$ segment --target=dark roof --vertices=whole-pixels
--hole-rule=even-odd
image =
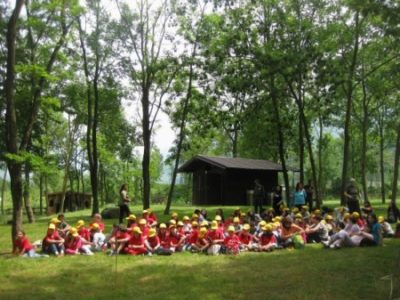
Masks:
[[[206,156],[202,155],[197,155],[182,165],[178,170],[180,172],[191,172],[195,170],[198,163],[201,162],[212,165],[218,168],[225,169],[237,169],[256,170],[283,171],[282,165],[266,160],[262,160],[239,158],[217,157]],[[288,170],[294,171],[294,169],[287,167]]]

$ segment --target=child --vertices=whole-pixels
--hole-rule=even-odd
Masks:
[[[378,218],[378,222],[380,223],[382,227],[382,231],[383,237],[392,237],[394,236],[394,232],[390,224],[386,221],[385,220],[384,216],[379,216]]]
[[[93,223],[91,226],[92,241],[90,244],[90,250],[93,251],[102,251],[103,247],[105,244],[106,237],[105,237],[104,233],[100,231],[100,227],[98,223]]]
[[[136,255],[147,254],[147,250],[144,244],[144,238],[143,238],[141,229],[138,227],[134,227],[132,236],[129,240],[126,247],[124,249],[124,253],[132,255]]]
[[[273,228],[271,224],[266,224],[268,225],[263,226],[262,230],[263,230],[262,234],[259,237],[259,251],[264,251],[269,252],[274,250],[277,246],[277,241],[275,236],[272,232]]]
[[[151,228],[147,237],[144,242],[149,255],[151,255],[158,252],[159,248],[160,248],[160,241],[157,235],[157,233],[155,228]]]
[[[196,242],[191,245],[191,248],[192,252],[205,252],[209,246],[210,244],[207,239],[206,237],[208,229],[204,227],[202,227],[199,232],[198,238],[197,238]]]
[[[99,225],[99,231],[103,233],[105,229],[105,225],[102,221],[102,219],[101,214],[97,213],[93,215],[91,223],[89,225],[90,228],[94,223],[95,225],[95,223]]]
[[[160,242],[160,248],[166,251],[170,251],[170,238],[168,230],[167,232],[167,227],[165,223],[161,223],[159,227],[159,231],[158,235]]]
[[[170,225],[169,230],[169,238],[170,242],[169,249],[173,252],[178,252],[182,251],[185,239],[186,238],[184,234],[179,232],[176,226],[177,225]]]
[[[139,223],[139,227],[142,233],[144,239],[145,238],[146,238],[148,234],[149,230],[149,227],[148,227],[146,219],[140,219]]]
[[[31,244],[29,240],[26,236],[25,232],[21,230],[22,231],[18,231],[14,244],[15,246],[14,254],[20,256],[30,258],[44,257],[48,257],[48,255],[43,255],[36,253],[35,249]]]
[[[228,235],[224,240],[224,245],[226,250],[226,254],[232,254],[236,255],[239,254],[240,250],[240,245],[241,243],[238,236],[235,233],[235,229],[232,225],[228,227]]]
[[[83,240],[81,241],[85,242],[90,243],[91,238],[90,233],[90,232],[85,226],[84,227],[85,223],[83,220],[79,220],[76,225],[76,227],[78,231],[78,233]]]
[[[56,256],[63,256],[65,251],[64,244],[64,239],[60,237],[55,225],[55,224],[51,223],[48,227],[47,233],[44,239],[43,240],[42,246],[43,252],[49,254],[53,254]]]
[[[213,221],[212,220],[211,229],[208,234],[207,238],[208,238],[210,243],[210,247],[207,249],[209,255],[218,255],[224,242],[224,237],[225,239],[223,232],[219,230],[219,229],[217,221]]]
[[[192,225],[190,221],[190,218],[188,216],[184,216],[183,219],[183,224],[184,222],[183,229],[183,230],[186,236],[190,234],[192,230]]]
[[[254,247],[253,242],[254,238],[252,234],[250,232],[250,225],[248,224],[244,224],[243,227],[242,231],[240,232],[238,236],[240,243],[240,250],[243,251],[249,251],[254,250]],[[230,226],[228,229],[228,233],[229,235],[229,230]]]
[[[122,224],[121,224],[113,239],[110,239],[111,250],[110,256],[119,254],[125,247],[127,243],[130,239],[130,235],[127,231],[127,227]]]
[[[78,233],[77,229],[74,227],[70,228],[70,229],[65,241],[65,253],[69,255],[76,255],[80,254],[80,249],[82,246],[82,242],[81,238]]]
[[[303,236],[304,230],[298,226],[294,224],[292,218],[288,216],[286,216],[282,221],[281,236],[282,246],[285,247],[294,246],[295,236],[295,235],[299,234]]]
[[[136,216],[134,214],[130,214],[129,216],[125,218],[127,221],[127,230],[128,232],[132,232],[134,227],[138,226],[137,225],[136,220]]]

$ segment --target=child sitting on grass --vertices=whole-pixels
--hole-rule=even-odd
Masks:
[[[263,231],[259,237],[259,248],[258,246],[259,251],[264,251],[269,252],[274,250],[277,246],[277,240],[275,236],[272,232],[273,228],[271,224],[266,224],[262,229]]]
[[[239,254],[240,250],[240,245],[241,243],[239,238],[235,233],[235,229],[232,225],[228,227],[228,235],[224,240],[224,245],[226,250],[226,254],[232,254],[236,255]]]
[[[32,246],[29,240],[26,236],[25,232],[21,230],[22,231],[18,231],[14,244],[15,248],[14,253],[15,255],[24,257],[28,258],[47,257],[49,256],[36,253],[34,246]]]
[[[208,230],[206,229],[208,228],[202,227],[199,232],[198,238],[197,238],[196,242],[191,245],[191,251],[194,252],[206,252],[210,244],[206,237]]]
[[[52,254],[56,256],[63,256],[65,251],[64,244],[64,239],[60,237],[55,225],[55,224],[51,223],[48,227],[47,233],[44,239],[43,238],[42,246],[43,252],[48,254]]]

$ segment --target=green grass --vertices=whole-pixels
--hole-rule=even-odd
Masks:
[[[0,299],[158,299],[323,299],[389,299],[390,282],[380,279],[387,275],[394,274],[394,297],[400,297],[400,240],[385,240],[383,247],[333,250],[325,250],[319,245],[307,245],[304,250],[282,250],[271,253],[245,253],[238,256],[225,256],[211,257],[203,255],[186,253],[175,254],[170,257],[130,257],[124,256],[114,257],[98,254],[92,257],[80,256],[40,259],[35,260],[16,258],[4,253],[10,250],[10,225],[0,225],[0,272]],[[48,217],[42,217],[34,224],[24,224],[24,228],[32,241],[44,237]],[[81,218],[88,220],[89,211],[67,214],[67,219],[72,223]],[[191,213],[194,207],[182,206],[172,208],[181,215]],[[163,206],[154,207],[162,221],[168,219],[161,215]],[[210,216],[214,216],[215,207],[208,207]],[[224,207],[227,215],[234,207]],[[114,219],[106,222],[108,230]],[[134,212],[138,212],[140,207],[134,207]]]

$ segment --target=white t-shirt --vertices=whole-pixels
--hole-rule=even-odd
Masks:
[[[106,237],[105,236],[102,232],[96,232],[93,236],[93,238],[94,248],[98,249],[102,249],[101,248],[105,242]]]

